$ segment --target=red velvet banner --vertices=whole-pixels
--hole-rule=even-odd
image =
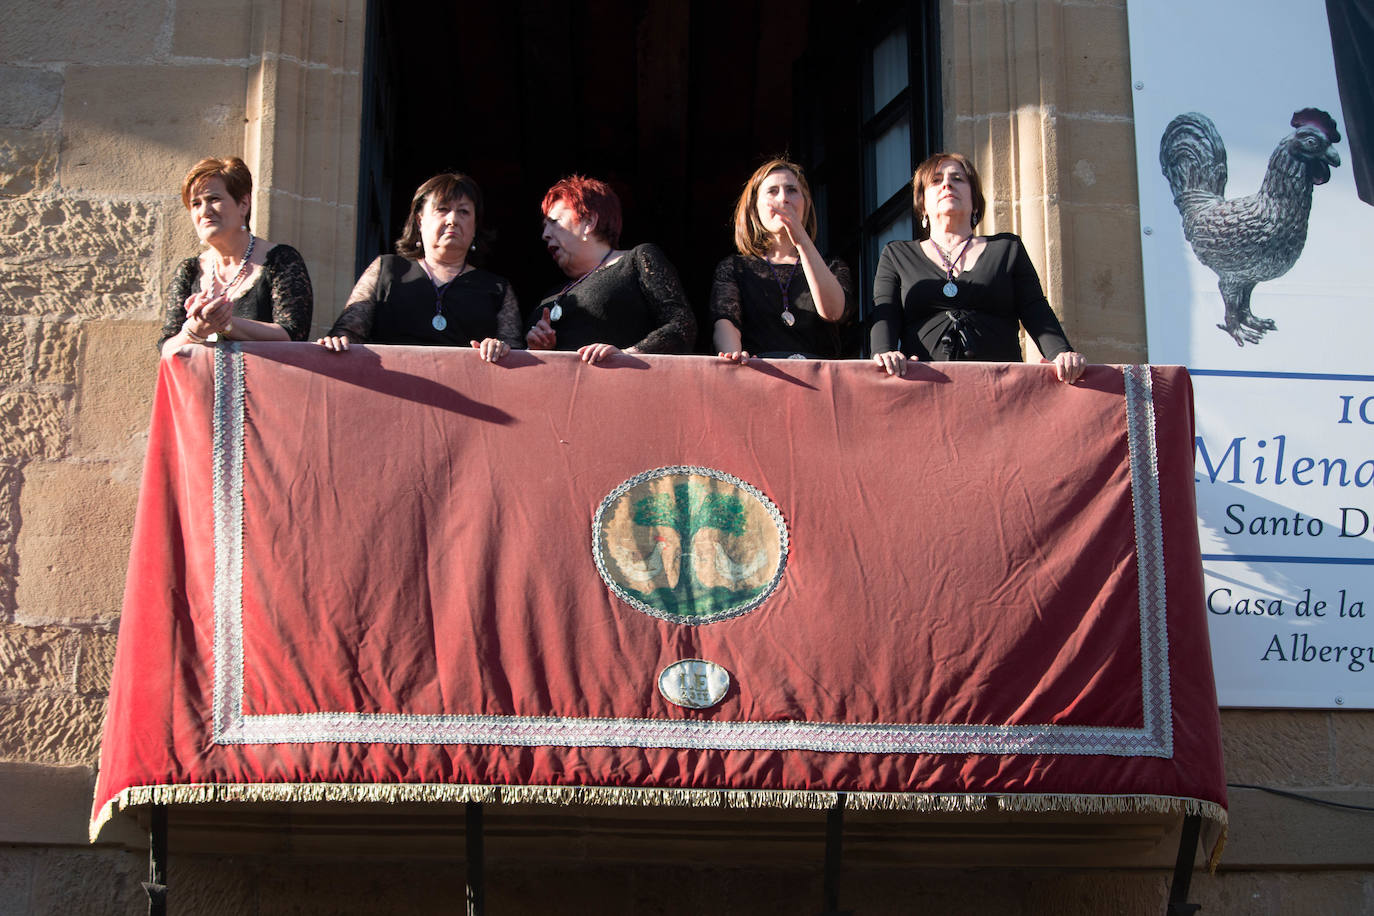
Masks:
[[[1057,384],[1049,366],[920,364],[896,380],[861,362],[756,361],[741,367],[704,357],[626,357],[592,368],[568,354],[515,354],[493,366],[464,351],[393,347],[332,354],[312,345],[264,344],[208,349],[162,361],[95,798],[93,831],[119,808],[145,803],[267,799],[460,799],[819,805],[846,791],[852,806],[981,807],[1191,811],[1224,821],[1225,795],[1194,512],[1190,381],[1180,368],[1093,367],[1078,386]]]

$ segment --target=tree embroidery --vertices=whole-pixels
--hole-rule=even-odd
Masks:
[[[628,488],[600,530],[607,563],[608,583],[638,608],[679,622],[703,623],[744,612],[772,590],[785,548],[785,536],[771,504],[741,482],[705,474],[665,474]]]

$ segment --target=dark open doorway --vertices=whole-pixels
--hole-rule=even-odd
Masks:
[[[804,2],[784,13],[762,0],[578,0],[557,4],[519,0],[500,4],[414,0],[405,4],[371,4],[357,269],[395,241],[415,187],[437,171],[457,170],[471,173],[483,187],[491,249],[486,266],[513,280],[523,305],[530,306],[563,280],[539,241],[539,201],[550,184],[578,171],[608,180],[621,196],[626,216],[622,244],[656,241],[676,265],[700,319],[702,352],[711,341],[706,309],[714,264],[732,251],[731,213],[744,181],[760,161],[785,152],[807,168],[822,224],[818,247],[863,272],[872,194],[865,191],[866,58],[892,21],[925,29],[908,4]],[[910,118],[911,150],[927,149],[929,117]],[[914,40],[908,53],[914,69],[934,70]]]

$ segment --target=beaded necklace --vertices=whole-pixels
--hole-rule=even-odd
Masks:
[[[231,280],[226,284],[221,277],[218,259],[212,259],[213,282],[221,287],[223,294],[227,297],[232,289],[241,281],[251,266],[251,256],[255,246],[256,238],[250,233],[250,240],[237,271]]]

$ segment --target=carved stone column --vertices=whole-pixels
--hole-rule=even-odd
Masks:
[[[251,6],[251,46],[257,58],[249,69],[244,130],[244,155],[256,178],[254,218],[258,233],[299,248],[309,265],[315,293],[315,330],[326,329],[340,310],[355,279],[353,262],[360,142],[363,56],[366,21],[366,0],[255,0]]]
[[[1021,235],[1032,255],[1053,307],[1060,315],[1075,346],[1095,362],[1141,362],[1147,357],[1126,9],[1124,0],[941,0],[946,145],[972,156],[983,178],[989,206],[981,232],[1011,231]]]

